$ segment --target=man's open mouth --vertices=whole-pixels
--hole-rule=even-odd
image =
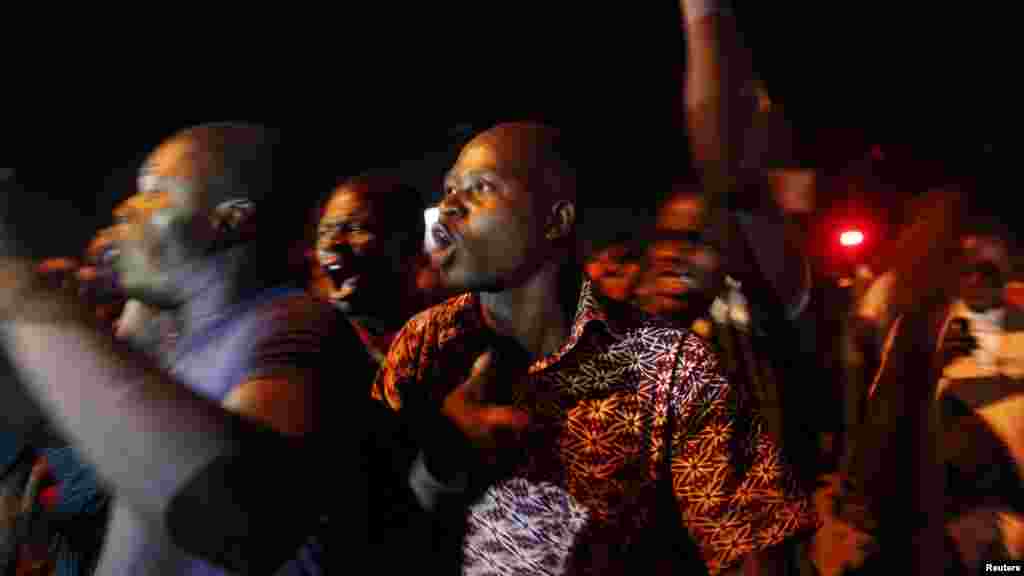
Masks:
[[[431,229],[431,236],[433,243],[429,250],[431,263],[436,267],[440,267],[449,263],[454,255],[456,247],[454,234],[442,223],[436,222]]]

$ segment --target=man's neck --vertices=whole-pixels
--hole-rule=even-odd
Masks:
[[[500,292],[484,292],[479,295],[484,322],[499,335],[512,338],[534,358],[540,358],[557,351],[565,341],[571,327],[571,315],[572,303],[564,302],[565,295],[562,289],[559,266],[554,262],[545,266],[522,285]]]
[[[239,282],[239,272],[244,256],[242,249],[237,248],[204,259],[188,267],[184,272],[181,282],[183,297],[183,304],[180,309],[182,330],[189,333],[200,329],[208,323],[214,321],[244,298],[244,291]]]

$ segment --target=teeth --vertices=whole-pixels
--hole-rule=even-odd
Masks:
[[[435,226],[433,230],[433,236],[434,244],[439,247],[445,247],[451,243],[451,238],[447,232],[443,227],[439,226]]]

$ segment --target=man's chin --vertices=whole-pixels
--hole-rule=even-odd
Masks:
[[[349,314],[355,311],[357,307],[353,306],[353,302],[348,298],[340,298],[330,295],[328,298],[329,301],[335,308],[344,313]]]
[[[441,291],[452,293],[462,293],[476,290],[474,285],[470,282],[467,282],[467,278],[451,265],[443,266],[438,269],[438,286]]]
[[[155,308],[166,309],[176,308],[179,303],[169,294],[159,286],[152,283],[140,282],[133,282],[128,278],[121,276],[119,284],[119,292],[125,299],[137,301],[147,306]]]

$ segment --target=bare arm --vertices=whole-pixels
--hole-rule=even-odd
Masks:
[[[792,141],[790,128],[779,112],[771,109],[771,103],[757,81],[753,70],[750,51],[745,48],[726,0],[682,0],[680,4],[685,23],[687,66],[685,82],[685,104],[688,132],[695,164],[701,174],[709,221],[722,219],[731,197],[775,192],[775,201],[754,199],[753,205],[767,206],[780,226],[773,226],[769,220],[757,219],[741,227],[734,223],[724,228],[722,233],[735,238],[723,238],[727,261],[732,261],[736,270],[745,271],[750,267],[741,262],[739,243],[747,243],[761,269],[784,304],[797,315],[806,307],[809,284],[802,246],[804,241],[803,225],[790,213],[805,210],[811,189],[801,190],[794,198],[775,188],[793,185],[791,179],[769,173],[764,161],[768,146],[776,147]],[[783,157],[792,152],[784,149]]]
[[[141,511],[160,515],[177,489],[225,448],[232,434],[229,418],[219,407],[198,397],[142,358],[84,322],[56,323],[6,322],[3,328],[4,343],[21,375],[21,380],[117,492]]]
[[[28,390],[120,495],[143,512],[161,514],[176,489],[224,448],[233,434],[231,420],[221,408],[195,395],[142,355],[115,340],[96,326],[90,311],[75,296],[72,290],[45,285],[33,267],[9,261],[0,262],[0,339],[19,376],[20,384]]]
[[[317,426],[315,394],[308,381],[304,381],[301,374],[297,373],[292,377],[256,378],[248,380],[234,389],[225,400],[223,405],[227,410],[250,417],[267,424],[280,433],[293,436],[300,436],[315,430]]]
[[[690,141],[696,165],[701,173],[706,194],[712,208],[722,207],[728,194],[738,190],[741,184],[743,140],[752,122],[756,100],[753,94],[753,74],[749,54],[741,45],[733,17],[724,10],[712,9],[711,2],[682,0],[680,4],[685,24],[687,63],[685,83],[685,105]]]

